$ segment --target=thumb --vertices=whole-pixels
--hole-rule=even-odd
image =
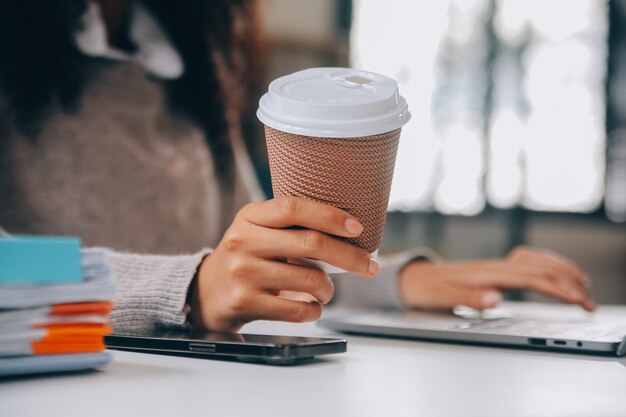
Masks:
[[[449,287],[446,292],[448,293],[445,297],[449,307],[453,307],[457,305],[465,305],[465,306],[480,310],[495,307],[502,299],[502,295],[500,291],[493,289],[473,289],[467,288]]]

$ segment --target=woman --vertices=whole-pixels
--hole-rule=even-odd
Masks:
[[[458,263],[428,261],[427,251],[417,249],[380,264],[364,251],[336,237],[358,236],[363,226],[346,212],[303,199],[286,198],[263,201],[241,141],[239,118],[254,69],[255,11],[252,1],[190,0],[181,4],[164,0],[98,0],[12,0],[4,2],[0,14],[0,225],[13,232],[80,235],[86,244],[111,247],[110,259],[118,278],[118,295],[112,320],[115,328],[140,329],[188,324],[214,330],[235,331],[256,318],[297,322],[317,319],[337,288],[338,303],[376,306],[394,304],[417,308],[449,308],[459,303],[483,309],[498,304],[502,288],[531,288],[592,311],[596,307],[585,290],[590,280],[574,263],[548,252],[519,248],[503,259]],[[286,263],[285,259],[302,257],[320,259],[351,272],[332,280],[318,269]],[[284,296],[286,291],[309,294],[310,300]],[[379,275],[372,281],[357,278]]]

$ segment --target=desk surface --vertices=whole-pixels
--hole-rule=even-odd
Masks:
[[[269,416],[446,416],[626,416],[626,359],[496,348],[451,345],[402,340],[349,336],[348,353],[328,357],[306,365],[286,367],[120,352],[114,352],[114,361],[105,371],[52,377],[27,378],[0,382],[0,416],[90,416]],[[338,336],[312,324],[299,325],[259,322],[244,328],[246,332],[294,335]]]

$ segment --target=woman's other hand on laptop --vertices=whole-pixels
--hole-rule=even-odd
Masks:
[[[399,276],[399,289],[401,298],[408,307],[419,308],[451,308],[460,304],[479,309],[493,308],[502,300],[502,289],[529,289],[548,295],[568,303],[577,304],[588,311],[595,311],[596,305],[587,290],[591,282],[586,273],[572,261],[552,252],[520,246],[511,251],[505,258],[497,259],[459,262],[443,262],[433,263],[426,261],[416,261],[409,264],[402,269]]]

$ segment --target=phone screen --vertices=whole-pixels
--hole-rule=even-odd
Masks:
[[[209,332],[197,332],[174,329],[160,329],[152,332],[147,331],[141,332],[115,332],[113,336],[140,338],[162,339],[166,339],[198,341],[248,344],[261,345],[307,345],[324,343],[330,341],[336,341],[336,339],[331,339],[311,337],[284,336],[274,335],[247,334],[233,333]]]

